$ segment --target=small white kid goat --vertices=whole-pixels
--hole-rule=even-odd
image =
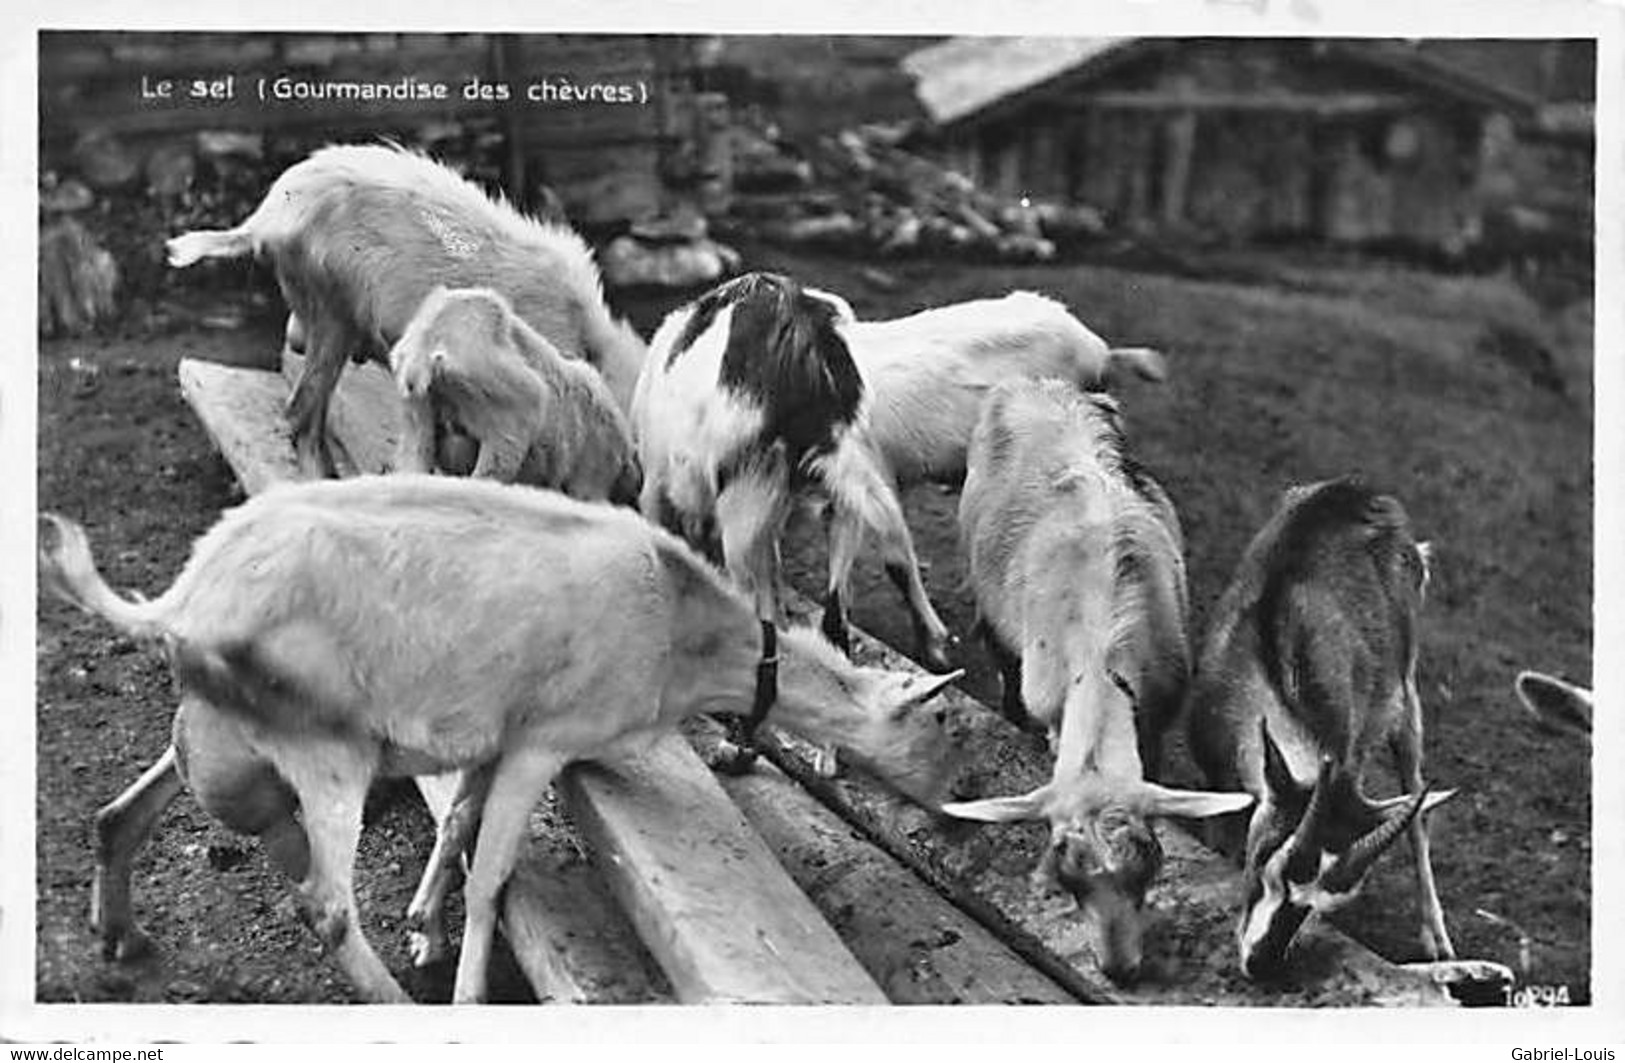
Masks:
[[[411,472],[461,472],[440,467],[447,433],[469,437],[478,448],[473,476],[553,488],[577,498],[635,505],[641,481],[627,423],[600,375],[582,361],[562,358],[554,346],[516,315],[504,297],[491,289],[435,289],[429,294],[390,353],[391,366],[404,401],[404,423],[395,470]]]
[[[129,910],[129,862],[169,801],[187,784],[208,812],[233,829],[262,836],[274,860],[299,882],[300,911],[366,1001],[404,1002],[408,998],[363,934],[351,883],[363,801],[373,777],[485,768],[491,773],[466,898],[466,925],[454,996],[459,1003],[482,1000],[498,895],[512,867],[532,807],[565,763],[638,748],[696,711],[737,712],[750,703],[756,683],[757,625],[750,603],[686,546],[626,509],[574,501],[555,492],[456,478],[392,475],[275,486],[226,514],[196,545],[184,570],[162,597],[138,602],[115,594],[97,573],[83,529],[57,516],[41,532],[41,585],[138,639],[161,642],[182,692],[172,752],[98,817],[105,861],[97,869],[97,920],[110,953],[126,953],[140,939]],[[915,799],[934,807],[951,781],[955,757],[939,714],[918,707],[946,681],[855,667],[811,630],[783,632],[776,720],[816,741],[835,743]]]
[[[1212,816],[1248,807],[1250,794],[1175,790],[1147,780],[1157,772],[1160,740],[1179,708],[1188,678],[1185,575],[1180,533],[1168,497],[1130,456],[1114,401],[1057,379],[1004,384],[992,390],[971,440],[959,521],[981,624],[1001,663],[1007,715],[1024,710],[1048,728],[1055,759],[1052,780],[1029,794],[946,805],[949,815],[993,822],[1035,819],[1049,822],[1052,840],[1037,873],[1043,886],[1058,881],[1087,913],[1102,971],[1116,981],[1133,981],[1141,970],[1144,898],[1162,863],[1162,848],[1147,820],[1154,816]]]

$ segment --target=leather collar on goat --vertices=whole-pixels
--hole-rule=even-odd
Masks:
[[[755,732],[776,703],[778,696],[778,644],[776,627],[772,623],[760,621],[762,637],[762,653],[757,666],[757,674],[752,707],[749,715],[732,715],[728,722],[728,737],[739,749],[747,763],[755,757]]]

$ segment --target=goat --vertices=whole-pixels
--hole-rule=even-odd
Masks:
[[[900,500],[862,435],[870,400],[869,390],[837,326],[851,314],[845,302],[774,274],[754,273],[729,281],[667,317],[655,334],[633,400],[634,433],[645,473],[641,507],[646,516],[681,531],[691,542],[704,544],[753,595],[764,624],[779,617],[779,541],[797,498],[827,495],[841,527],[875,529],[889,556],[902,558],[902,579],[922,659],[935,671],[948,669],[948,632],[925,592]]]
[[[300,910],[365,1000],[399,1002],[408,999],[367,941],[357,915],[351,876],[364,796],[373,777],[470,769],[491,772],[466,899],[465,937],[454,990],[459,1003],[482,999],[497,895],[511,869],[530,808],[565,763],[634,751],[693,713],[738,711],[754,690],[757,628],[750,603],[687,547],[626,509],[574,501],[555,492],[467,479],[400,474],[277,485],[230,511],[199,540],[176,582],[157,600],[131,601],[112,591],[97,572],[83,528],[50,514],[56,542],[41,534],[41,584],[135,638],[161,642],[182,693],[172,752],[105,812],[98,825],[110,860],[97,868],[97,918],[109,952],[124,952],[138,934],[129,916],[130,857],[183,783],[227,827],[264,837],[274,860],[300,882]],[[780,644],[779,720],[816,741],[835,742],[920,803],[935,806],[951,780],[954,756],[940,713],[917,708],[947,681],[855,667],[811,630],[787,630]]]
[[[862,436],[896,491],[923,480],[956,483],[965,475],[967,445],[987,392],[1002,381],[1056,377],[1089,389],[1102,389],[1110,373],[1126,368],[1151,381],[1165,379],[1164,356],[1149,348],[1111,348],[1056,300],[1020,290],[997,299],[983,299],[927,310],[899,319],[875,322],[845,321],[838,326],[873,397]],[[852,565],[861,549],[863,530],[849,513],[836,515],[829,528],[829,573],[825,601],[825,632],[840,646],[847,646],[846,614]],[[907,595],[919,581],[915,559],[898,544],[882,544],[887,575]]]
[[[1112,348],[1057,301],[1033,292],[1015,291],[997,299],[972,300],[887,321],[853,321],[839,326],[874,397],[869,416],[869,434],[892,476],[901,484],[929,481],[957,482],[965,475],[967,445],[988,392],[999,383],[1021,379],[1059,378],[1089,390],[1103,390],[1110,374],[1125,368],[1150,381],[1166,379],[1165,358],[1152,348]]]
[[[961,536],[983,631],[999,648],[1007,712],[1015,697],[1048,728],[1055,759],[1051,781],[1028,794],[946,805],[946,814],[985,821],[1048,820],[1052,839],[1037,872],[1045,886],[1057,880],[1088,914],[1102,970],[1115,981],[1133,981],[1142,966],[1143,902],[1163,856],[1148,816],[1211,816],[1246,808],[1250,794],[1174,790],[1146,780],[1158,770],[1160,740],[1179,706],[1188,677],[1185,574],[1178,526],[1166,495],[1130,456],[1115,401],[1054,379],[1001,385],[992,391],[969,442],[967,478],[959,507]]]
[[[1409,830],[1422,914],[1421,943],[1429,959],[1455,959],[1430,864],[1426,814],[1455,791],[1431,792],[1423,780],[1423,719],[1416,681],[1418,617],[1429,576],[1428,545],[1414,540],[1408,515],[1398,500],[1348,477],[1290,489],[1247,549],[1218,604],[1188,700],[1190,747],[1209,785],[1245,789],[1258,799],[1246,829],[1244,852],[1245,905],[1238,929],[1241,970],[1251,978],[1279,974],[1293,939],[1310,914],[1332,910],[1353,898],[1376,859],[1402,834]],[[1408,795],[1377,802],[1364,796],[1361,776],[1374,751],[1387,745]]]
[[[396,471],[461,472],[440,466],[447,426],[478,444],[473,476],[554,488],[578,498],[635,505],[641,480],[626,421],[601,377],[582,361],[564,359],[550,343],[515,314],[505,298],[491,289],[435,289],[427,296],[390,353],[390,363],[404,400],[405,414]]]
[[[169,265],[181,268],[204,258],[269,256],[309,356],[286,408],[301,469],[306,476],[333,475],[334,466],[324,429],[330,397],[347,358],[383,360],[428,292],[435,287],[491,287],[509,299],[517,315],[569,357],[584,359],[600,372],[624,411],[643,358],[644,344],[627,323],[613,319],[604,303],[599,272],[585,243],[570,229],[529,219],[430,158],[393,145],[346,145],[325,147],[280,174],[251,216],[230,230],[186,232],[167,241]]]
[[[1593,694],[1591,690],[1538,671],[1527,670],[1519,673],[1515,681],[1515,689],[1521,703],[1531,715],[1545,725],[1559,731],[1589,739],[1593,730]]]

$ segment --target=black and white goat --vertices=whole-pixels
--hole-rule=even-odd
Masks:
[[[693,551],[627,509],[575,501],[555,492],[459,478],[395,475],[278,485],[227,513],[198,543],[174,584],[156,600],[129,600],[110,589],[96,570],[84,530],[54,515],[41,535],[41,585],[135,637],[162,645],[182,693],[168,754],[100,815],[94,914],[109,954],[128,954],[142,943],[129,909],[132,857],[184,783],[221,823],[263,839],[273,860],[298,882],[301,913],[365,1000],[404,1003],[408,998],[366,939],[353,896],[352,871],[365,794],[373,777],[463,770],[483,797],[477,849],[465,888],[466,923],[454,994],[458,1003],[482,1000],[497,899],[513,864],[531,809],[561,768],[572,761],[634,751],[698,711],[744,712],[756,690],[757,626],[750,603]],[[908,795],[933,808],[951,781],[957,759],[940,717],[921,704],[949,680],[855,667],[814,631],[785,630],[775,712],[784,726],[814,740],[838,744]],[[436,853],[461,851],[461,839],[443,839]]]
[[[668,316],[655,335],[633,401],[633,429],[644,471],[643,513],[708,549],[754,597],[764,625],[779,618],[779,541],[798,498],[820,495],[830,500],[838,526],[875,531],[905,590],[921,654],[930,667],[947,670],[948,632],[926,594],[899,498],[863,437],[871,395],[838,327],[851,313],[844,301],[774,274],[752,273],[726,283]]]
[[[516,313],[567,357],[584,359],[601,373],[623,411],[627,405],[646,349],[633,328],[612,317],[604,302],[599,272],[588,247],[571,228],[532,220],[426,156],[391,145],[343,145],[324,148],[280,174],[252,215],[230,230],[188,232],[167,241],[169,264],[179,268],[205,258],[269,257],[293,317],[289,339],[301,341],[309,358],[289,400],[288,413],[301,470],[308,476],[332,475],[335,470],[325,434],[327,407],[346,360],[384,359],[429,291],[438,286],[492,288],[508,299]]]
[[[1241,967],[1251,977],[1267,977],[1281,970],[1294,937],[1310,915],[1334,909],[1353,898],[1376,859],[1403,833],[1410,832],[1422,916],[1421,941],[1429,960],[1454,959],[1429,857],[1426,813],[1455,792],[1431,792],[1423,780],[1423,719],[1416,681],[1418,618],[1428,578],[1428,549],[1414,539],[1409,519],[1399,500],[1347,478],[1287,490],[1276,512],[1248,547],[1217,607],[1188,701],[1191,753],[1212,787],[1243,788],[1257,797],[1245,839],[1245,905],[1238,931]],[[1377,802],[1364,795],[1361,776],[1379,748],[1390,750],[1408,794]]]
[[[1115,401],[1055,379],[1002,385],[992,391],[970,442],[967,475],[960,505],[960,530],[981,624],[1002,666],[1006,713],[1027,712],[1048,728],[1055,757],[1052,780],[1029,794],[946,805],[950,815],[988,821],[1039,819],[1050,823],[1051,843],[1038,871],[1044,885],[1058,881],[1088,914],[1101,967],[1113,980],[1130,981],[1141,971],[1144,897],[1160,866],[1163,851],[1147,819],[1153,816],[1213,816],[1250,806],[1250,794],[1175,790],[1147,780],[1157,772],[1160,740],[1180,707],[1188,677],[1186,584],[1180,532],[1169,498],[1129,454]]]

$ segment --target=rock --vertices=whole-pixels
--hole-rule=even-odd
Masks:
[[[46,224],[41,231],[39,244],[38,327],[42,335],[83,333],[114,312],[119,273],[114,257],[98,244],[86,229],[71,217],[64,215]]]
[[[632,237],[644,244],[687,243],[705,239],[708,231],[706,219],[698,212],[690,208],[681,208],[667,215],[644,219],[634,222],[630,230]]]
[[[866,283],[879,290],[888,292],[896,290],[900,285],[899,279],[893,274],[877,267],[869,266],[860,267],[859,274]]]
[[[1048,239],[1017,233],[1010,233],[999,237],[994,244],[995,249],[1001,257],[1017,260],[1049,261],[1055,257],[1055,245]]]
[[[70,178],[41,193],[41,209],[48,214],[77,212],[92,206],[95,200],[94,195],[86,185],[75,179]]]
[[[258,160],[264,156],[264,138],[261,134],[219,130],[198,132],[195,137],[197,153],[208,160],[228,157],[238,157]]]
[[[913,212],[904,210],[899,216],[894,228],[881,245],[880,250],[886,253],[899,253],[915,249],[920,241],[922,230],[922,222]]]
[[[132,183],[140,174],[140,165],[136,155],[110,133],[103,131],[92,131],[81,136],[72,149],[72,158],[80,173],[92,188],[104,190],[122,187]]]
[[[178,198],[190,188],[196,171],[196,163],[191,150],[183,144],[172,143],[161,146],[149,156],[145,168],[149,191],[161,200],[172,200]]]
[[[845,212],[838,212],[832,215],[791,219],[776,227],[777,235],[791,243],[832,242],[848,240],[858,235],[863,227],[857,219]]]
[[[689,288],[714,281],[737,266],[739,259],[734,250],[707,239],[687,244],[669,244],[645,245],[630,236],[621,236],[612,241],[598,256],[606,285],[613,287],[653,286],[671,288]]]

